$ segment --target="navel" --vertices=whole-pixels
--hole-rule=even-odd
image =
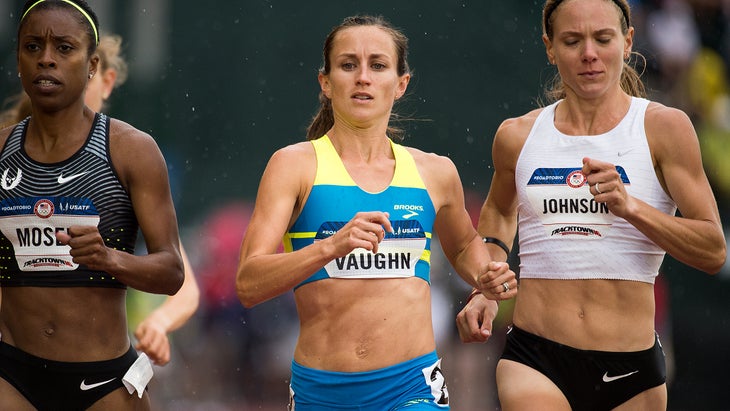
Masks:
[[[361,339],[358,343],[355,350],[355,354],[357,358],[362,359],[366,358],[369,354],[369,344],[367,339]]]
[[[43,334],[44,336],[48,337],[52,337],[55,333],[55,327],[51,324],[50,324],[42,328]]]

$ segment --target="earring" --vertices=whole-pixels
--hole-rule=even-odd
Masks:
[[[21,74],[19,71],[17,74],[18,78],[21,78]]]
[[[91,79],[93,78],[94,74],[95,73],[89,73],[88,78]]]

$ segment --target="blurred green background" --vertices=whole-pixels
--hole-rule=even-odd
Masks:
[[[491,139],[500,122],[536,107],[542,84],[554,74],[545,59],[540,24],[542,1],[439,0],[403,1],[272,1],[252,0],[207,2],[183,0],[88,0],[101,19],[101,31],[123,35],[124,53],[130,65],[130,80],[113,94],[107,112],[154,136],[167,158],[180,225],[186,246],[202,273],[206,268],[198,250],[206,239],[200,235],[210,215],[231,202],[253,202],[260,176],[270,155],[278,148],[304,139],[305,129],[318,106],[316,72],[321,63],[321,46],[328,31],[346,16],[358,13],[382,14],[405,32],[410,40],[410,64],[415,73],[407,97],[396,109],[413,120],[404,124],[409,133],[404,143],[451,157],[459,169],[465,189],[478,207],[490,184]],[[674,358],[669,407],[673,410],[730,409],[730,323],[730,276],[727,271],[713,277],[692,270],[667,257],[664,270],[668,311],[661,313]],[[715,186],[724,221],[728,221],[728,195],[724,183],[729,141],[727,127],[706,113],[691,105],[708,82],[669,69],[647,34],[655,26],[648,17],[664,7],[664,1],[634,1],[633,5],[638,33],[635,48],[648,56],[645,77],[653,98],[683,108],[691,114],[702,139],[707,134],[715,157],[706,159],[706,168]],[[216,344],[199,336],[203,312],[174,339],[182,354],[168,367],[189,374],[184,385],[172,372],[160,369],[159,376],[169,384],[189,387],[180,392],[169,393],[168,409],[223,409],[227,403],[234,409],[264,409],[268,400],[235,399],[237,390],[206,397],[195,389],[195,377],[208,380],[222,372],[183,358],[189,344]],[[9,96],[20,90],[15,68],[15,37],[21,0],[1,0],[0,11],[0,96]],[[723,63],[727,62],[726,19],[720,2],[678,2],[691,6],[701,46],[717,51]],[[446,378],[452,386],[470,384],[460,395],[492,399],[480,409],[494,409],[492,383],[460,378],[460,368],[453,366]],[[449,338],[445,352],[482,350],[491,368],[499,349],[456,345],[452,317],[446,332]],[[280,406],[287,394],[285,369],[275,395],[274,404]],[[455,293],[447,304],[448,317],[460,309],[461,294]],[[231,327],[251,327],[243,318],[252,313],[237,313]],[[274,301],[267,312],[275,313],[288,302]],[[453,396],[454,411],[459,409],[460,398]],[[252,384],[243,376],[233,384]],[[677,83],[682,85],[679,96],[673,92]]]

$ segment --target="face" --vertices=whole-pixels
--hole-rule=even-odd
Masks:
[[[556,64],[562,80],[569,94],[573,93],[586,98],[598,97],[611,90],[620,90],[620,78],[623,68],[624,61],[628,56],[632,47],[633,28],[629,28],[627,35],[621,33],[621,12],[612,1],[602,0],[566,0],[553,12],[553,39],[543,36],[548,58],[551,63]]]
[[[330,55],[331,68],[328,75],[320,74],[319,79],[322,91],[331,100],[335,118],[335,122],[344,121],[356,127],[366,127],[370,125],[387,123],[395,100],[401,97],[405,92],[410,78],[409,74],[397,76],[397,56],[394,43],[390,34],[377,26],[358,26],[344,29],[336,35]]]
[[[88,57],[89,39],[84,29],[73,15],[73,10],[61,9],[43,9],[33,10],[25,19],[19,32],[18,69],[24,89],[33,102],[34,107],[50,109],[60,109],[82,99],[89,75],[97,72],[98,56]]]

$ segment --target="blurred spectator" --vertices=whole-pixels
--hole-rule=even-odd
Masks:
[[[693,15],[693,10],[685,0],[664,0],[660,8],[652,11],[646,17],[647,32],[652,54],[656,57],[660,78],[659,89],[665,90],[664,103],[675,106],[689,112],[686,102],[687,91],[685,82],[681,81],[686,74],[700,47],[700,34]]]

